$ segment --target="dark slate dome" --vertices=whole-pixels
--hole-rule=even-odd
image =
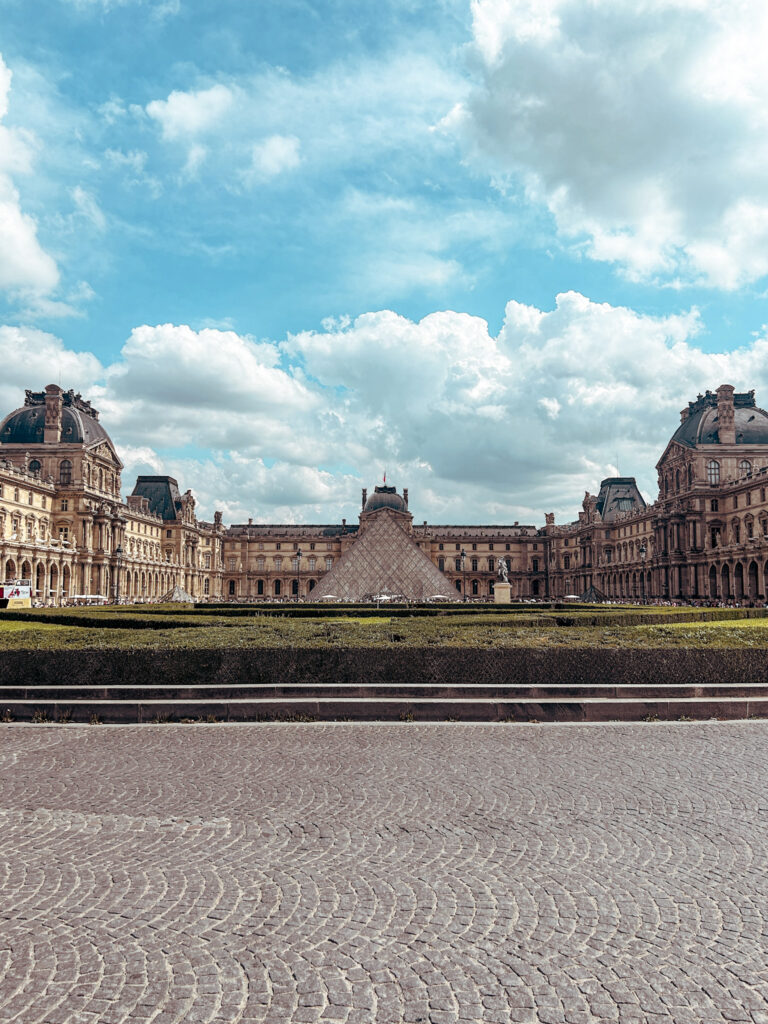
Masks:
[[[17,444],[32,445],[44,443],[45,406],[44,393],[38,394],[28,391],[26,404],[8,415],[0,424],[0,444]],[[63,393],[61,443],[89,444],[102,440],[111,443],[108,435],[98,420],[98,412],[94,409],[78,395],[71,391]]]
[[[707,390],[705,395],[699,395],[696,401],[689,403],[688,414],[671,439],[691,447],[719,443],[717,395]],[[741,394],[733,394],[735,438],[737,444],[768,444],[768,412],[755,406],[754,391]]]
[[[384,508],[388,508],[400,512],[406,512],[407,508],[404,498],[396,492],[396,487],[379,486],[375,486],[373,494],[367,499],[364,510],[366,513],[375,511]]]

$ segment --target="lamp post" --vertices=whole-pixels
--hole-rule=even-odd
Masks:
[[[120,598],[120,580],[121,562],[123,554],[123,550],[120,544],[118,544],[114,551],[116,563],[116,577],[113,589],[116,604],[119,604]]]
[[[646,604],[645,583],[645,561],[647,553],[647,549],[644,541],[639,548],[639,552],[641,560],[641,603]]]
[[[463,602],[466,602],[467,598],[466,591],[466,551],[462,547],[461,552],[461,560],[462,582],[462,588]]]
[[[299,547],[296,552],[296,556],[297,562],[296,566],[297,576],[297,601],[300,601],[301,597],[301,564],[302,552]]]

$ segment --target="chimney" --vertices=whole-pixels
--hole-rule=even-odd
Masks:
[[[45,387],[45,409],[44,432],[44,443],[56,444],[61,442],[62,423],[63,389],[57,385],[53,384]]]
[[[362,509],[364,512],[367,499],[367,488],[362,488]]]
[[[253,523],[253,521],[252,517],[249,517],[248,520],[248,524],[250,527]]]
[[[409,496],[408,488],[404,488],[403,491],[403,497],[405,505],[406,511],[408,508],[408,503],[409,499],[408,494]]]
[[[734,396],[734,386],[724,384],[717,388],[718,429],[719,443],[724,444],[735,444]]]
[[[690,410],[687,406],[685,409],[681,410],[680,414],[681,420],[681,424],[685,422],[689,416]]]

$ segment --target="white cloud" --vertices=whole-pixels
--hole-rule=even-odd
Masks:
[[[300,150],[300,140],[294,136],[273,135],[253,145],[252,152],[252,161],[250,173],[257,177],[270,178],[296,167],[301,163]]]
[[[764,173],[768,144],[768,80],[763,65],[768,33],[768,8],[759,0],[744,0],[736,7],[728,0],[530,0],[472,0],[473,27],[482,81],[468,101],[441,124],[445,132],[458,132],[473,149],[476,162],[498,180],[505,173],[523,185],[529,198],[548,207],[565,242],[580,245],[589,257],[616,263],[630,278],[693,281],[732,290],[768,274],[768,181]]]
[[[216,84],[209,88],[190,92],[173,91],[166,100],[155,100],[147,104],[146,110],[150,117],[160,124],[164,138],[170,141],[194,138],[215,128],[221,127],[234,102],[234,92],[223,84]]]
[[[636,475],[648,498],[655,495],[654,465],[679,421],[679,411],[699,392],[729,381],[740,391],[756,387],[758,403],[768,402],[768,337],[761,335],[731,353],[706,353],[695,342],[702,325],[697,310],[656,318],[570,293],[560,295],[551,311],[509,301],[501,330],[491,335],[484,319],[450,311],[436,312],[415,323],[388,310],[328,322],[323,331],[298,333],[282,343],[255,341],[231,331],[169,324],[134,328],[118,359],[104,369],[93,355],[68,351],[56,337],[28,328],[0,328],[0,358],[4,372],[0,395],[5,411],[19,405],[25,387],[39,388],[53,379],[84,391],[102,412],[102,421],[125,456],[127,487],[135,471],[169,472],[197,494],[203,515],[222,507],[232,519],[337,521],[357,514],[360,486],[371,486],[385,469],[397,487],[409,486],[415,517],[446,522],[542,522],[543,512],[554,509],[559,519],[574,519],[584,489],[594,491],[619,461],[623,473]]]
[[[20,137],[0,124],[0,289],[27,296],[45,296],[58,286],[59,275],[56,263],[40,244],[37,237],[37,225],[35,219],[22,211],[20,196],[9,173],[28,170],[29,156],[27,147]],[[6,116],[12,76],[10,71],[0,55],[0,119]]]

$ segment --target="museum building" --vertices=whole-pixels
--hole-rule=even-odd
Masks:
[[[544,524],[435,525],[413,520],[407,491],[384,485],[363,491],[357,522],[303,525],[243,523],[225,527],[218,511],[212,523],[197,520],[192,492],[182,493],[171,476],[140,476],[128,497],[121,497],[122,463],[94,408],[79,395],[51,384],[42,392],[27,391],[24,404],[0,422],[0,568],[7,578],[31,578],[36,599],[55,604],[97,596],[111,600],[157,601],[177,587],[196,599],[244,601],[327,599],[363,600],[384,596],[422,601],[436,597],[491,601],[502,561],[514,599],[542,599],[584,595],[631,600],[673,599],[764,602],[768,569],[768,413],[756,406],[754,392],[736,393],[729,384],[695,398],[681,414],[681,421],[658,463],[658,500],[647,506],[631,476],[604,479],[597,495],[585,494],[577,520],[559,525],[549,513]]]

